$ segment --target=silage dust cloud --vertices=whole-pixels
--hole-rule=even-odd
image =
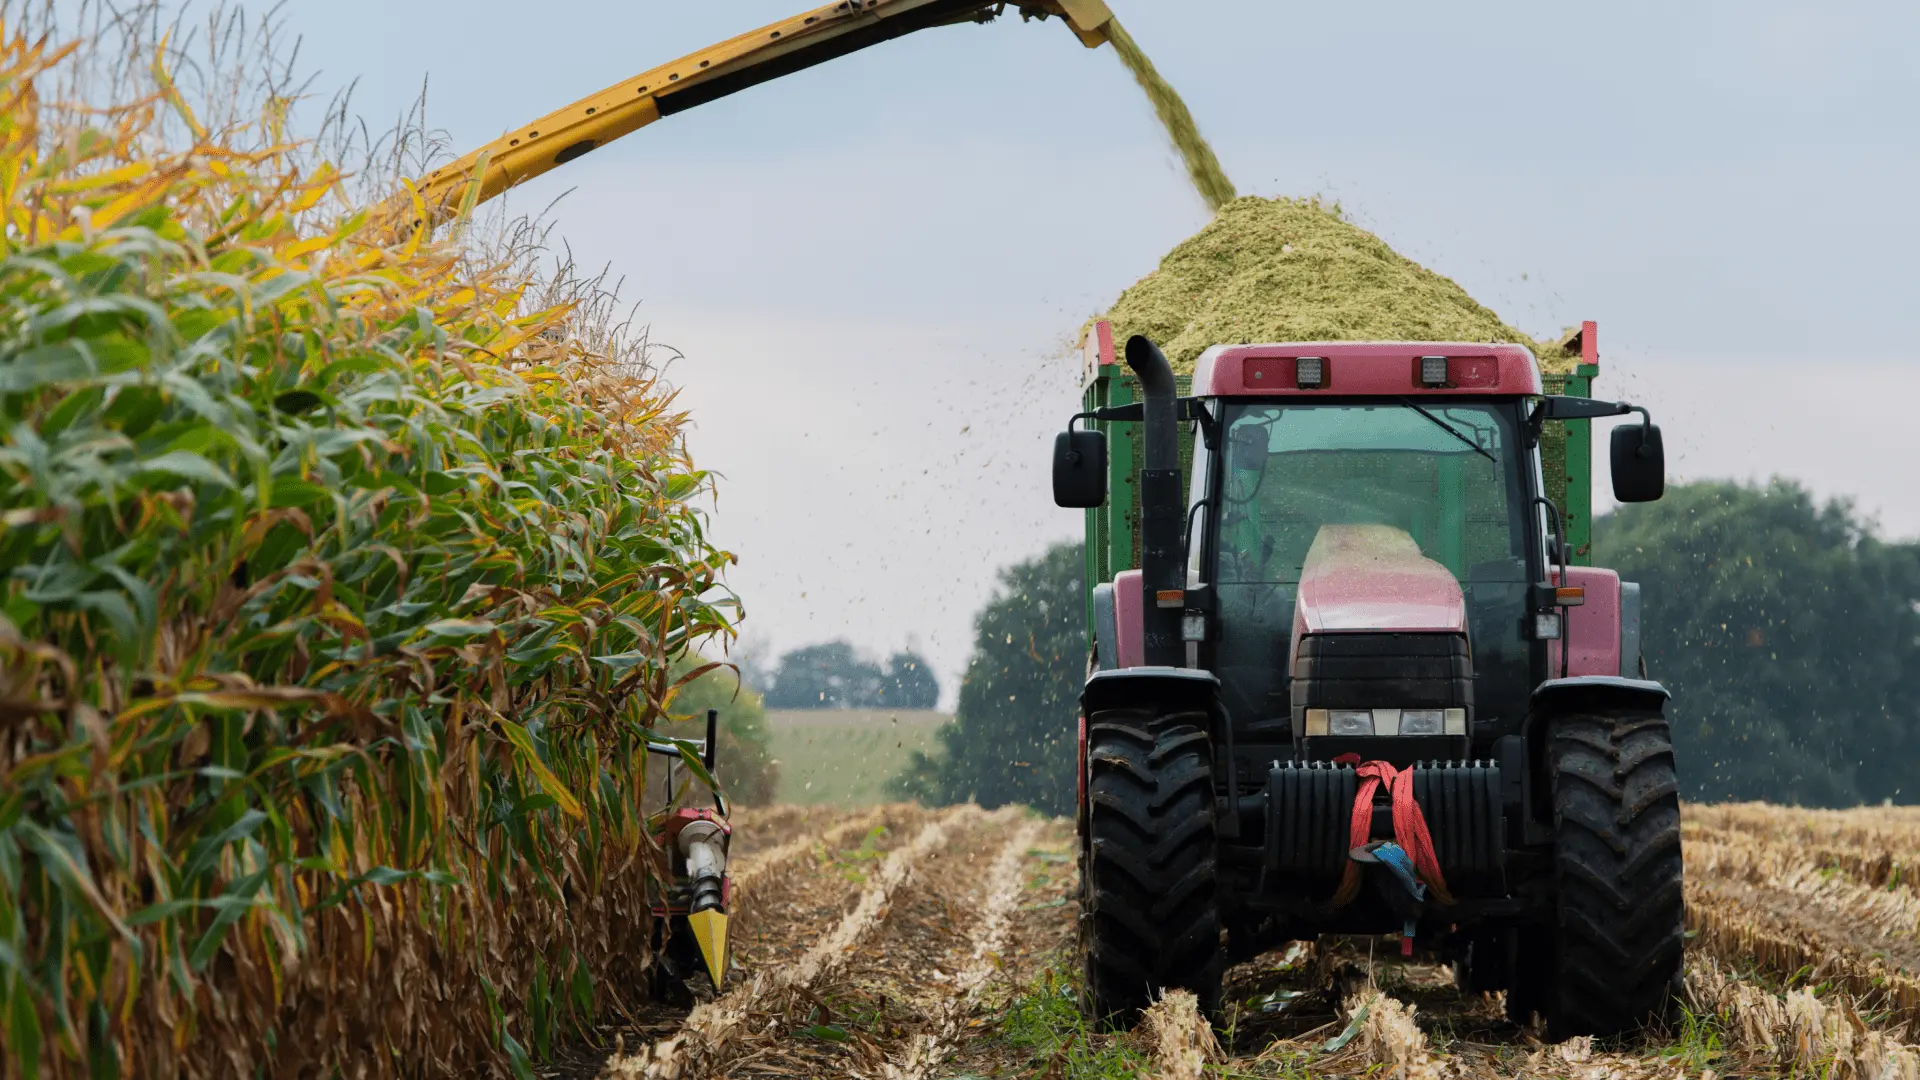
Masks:
[[[1213,212],[1236,197],[1236,191],[1210,145],[1202,135],[1192,114],[1178,93],[1159,74],[1152,63],[1116,18],[1107,24],[1109,40],[1148,97],[1172,144],[1181,155],[1194,186]]]

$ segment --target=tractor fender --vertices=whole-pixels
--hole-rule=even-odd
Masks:
[[[1090,840],[1088,829],[1088,720],[1101,711],[1119,708],[1148,708],[1159,713],[1198,711],[1215,718],[1221,714],[1218,702],[1220,682],[1212,672],[1198,669],[1136,666],[1092,672],[1082,692],[1078,721],[1076,826],[1083,848]]]
[[[1580,707],[1600,709],[1619,708],[1641,708],[1659,711],[1672,696],[1662,684],[1655,681],[1607,675],[1589,675],[1547,680],[1538,685],[1531,696],[1530,713],[1536,717],[1563,710],[1569,705],[1577,703]]]
[[[1530,779],[1546,777],[1548,730],[1550,718],[1573,711],[1603,711],[1637,709],[1660,712],[1672,694],[1657,681],[1602,675],[1585,675],[1544,681],[1533,690],[1524,731]],[[1549,784],[1530,781],[1527,801],[1532,805],[1537,828],[1551,821]]]
[[[1081,713],[1087,716],[1106,709],[1151,706],[1160,711],[1215,711],[1220,685],[1218,678],[1212,672],[1196,669],[1155,666],[1096,671],[1088,680],[1081,696]]]

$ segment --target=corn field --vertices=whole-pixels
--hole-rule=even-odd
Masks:
[[[344,174],[287,135],[282,101],[247,123],[209,128],[156,60],[144,93],[82,107],[45,97],[75,48],[0,26],[0,193],[4,193],[0,469],[0,1025],[6,1076],[529,1075],[529,1062],[602,1017],[632,1007],[648,955],[656,854],[640,816],[645,731],[671,706],[673,666],[695,645],[729,633],[731,610],[696,501],[708,484],[684,455],[670,392],[586,319],[589,296],[555,296],[516,259],[488,260],[484,246],[415,228],[426,214],[371,212],[352,203]]]

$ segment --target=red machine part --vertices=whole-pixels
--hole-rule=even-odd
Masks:
[[[1114,584],[1116,653],[1117,665],[1123,669],[1144,666],[1143,611],[1144,598],[1141,569],[1132,569],[1116,573]]]
[[[1209,352],[1198,365],[1193,393],[1199,396],[1242,397],[1296,396],[1527,395],[1543,393],[1538,368],[1530,351],[1522,345],[1450,342],[1402,343],[1317,342],[1222,347]],[[1420,379],[1420,358],[1431,356],[1448,356],[1449,380],[1445,386],[1425,386]],[[1296,385],[1297,359],[1307,355],[1324,361],[1319,385],[1304,389]]]
[[[697,821],[713,822],[730,840],[731,824],[713,808],[686,807],[675,810],[654,824],[653,838],[662,848],[670,851],[677,845],[680,833],[687,825]],[[722,906],[731,911],[731,875],[728,871],[721,878]],[[656,905],[653,913],[660,917],[683,912],[669,905]]]
[[[1457,579],[1441,564],[1424,556],[1406,533],[1380,526],[1355,525],[1324,525],[1302,569],[1295,612],[1295,645],[1304,634],[1348,631],[1465,633],[1467,628],[1464,594]]]
[[[1568,566],[1566,585],[1584,589],[1584,598],[1579,606],[1565,608],[1565,628],[1561,639],[1548,643],[1550,672],[1557,677],[1562,672],[1562,653],[1569,649],[1565,671],[1568,676],[1612,676],[1638,674],[1622,670],[1621,639],[1621,591],[1619,574],[1614,570],[1594,567]],[[1559,571],[1557,567],[1550,573],[1554,584],[1559,585]]]
[[[1360,781],[1350,824],[1350,848],[1362,847],[1370,841],[1374,794],[1383,783],[1391,798],[1395,842],[1406,851],[1420,877],[1432,891],[1435,899],[1443,905],[1451,905],[1454,900],[1446,884],[1424,815],[1414,796],[1413,768],[1400,769],[1384,761],[1362,762],[1358,754],[1345,754],[1334,759],[1337,764],[1356,766]],[[1361,882],[1360,864],[1349,861],[1345,868],[1341,885],[1332,900],[1335,906],[1347,905],[1357,895]]]

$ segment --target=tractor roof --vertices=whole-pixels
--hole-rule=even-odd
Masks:
[[[1458,342],[1302,342],[1209,347],[1196,361],[1191,393],[1195,396],[1247,397],[1252,396],[1523,396],[1543,393],[1540,369],[1531,351],[1523,345]],[[1423,358],[1447,357],[1445,384],[1436,385],[1423,380]],[[1300,358],[1319,358],[1319,379],[1300,380]]]

